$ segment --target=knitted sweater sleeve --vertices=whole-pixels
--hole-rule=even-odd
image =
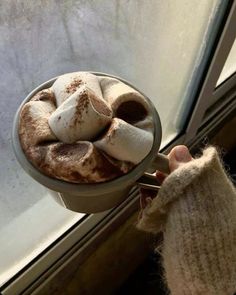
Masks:
[[[164,182],[156,198],[152,200],[144,210],[142,216],[137,225],[139,229],[155,233],[163,231],[164,237],[162,251],[165,274],[166,281],[172,295],[233,295],[236,291],[236,191],[223,169],[222,165],[215,149],[212,147],[206,149],[201,157],[185,164],[170,174]]]

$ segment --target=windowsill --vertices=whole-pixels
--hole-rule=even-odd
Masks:
[[[12,277],[19,271],[22,269],[53,242],[58,238],[76,222],[86,214],[79,213],[75,213],[71,211],[66,211],[53,200],[50,195],[46,193],[46,196],[44,197],[27,210],[20,215],[3,228],[1,232],[0,243],[5,248],[1,250],[3,254],[1,258],[0,286]],[[17,246],[14,242],[13,244],[11,236],[14,232],[14,240],[17,241]],[[55,210],[58,212],[51,219],[50,217]],[[14,256],[13,251],[12,247],[14,247]],[[38,219],[34,218],[38,215]],[[50,218],[50,222],[46,221]],[[33,248],[33,251],[28,250]]]

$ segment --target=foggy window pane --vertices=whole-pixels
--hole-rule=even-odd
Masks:
[[[30,178],[17,163],[11,148],[11,131],[14,115],[21,102],[29,92],[44,81],[61,74],[74,71],[98,71],[114,74],[128,80],[147,95],[154,103],[160,115],[163,127],[163,143],[171,140],[179,132],[180,113],[189,81],[204,49],[202,45],[210,23],[216,13],[219,1],[215,0],[202,1],[196,0],[167,1],[155,0],[46,0],[30,1],[0,0],[0,114],[1,118],[0,131],[0,161],[2,165],[0,172],[1,189],[0,194],[0,241],[2,257],[0,263],[0,284],[7,280],[41,251],[73,223],[82,216],[59,207],[48,195],[46,189]]]

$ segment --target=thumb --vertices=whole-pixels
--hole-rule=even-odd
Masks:
[[[186,163],[192,160],[193,159],[187,147],[183,145],[179,145],[179,146],[174,147],[168,155],[169,161],[170,170],[173,171],[178,168],[185,163]]]

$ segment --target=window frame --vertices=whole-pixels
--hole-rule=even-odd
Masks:
[[[126,200],[116,208],[101,213],[89,215],[80,220],[58,239],[30,263],[14,276],[5,284],[0,289],[2,295],[19,294],[32,294],[32,292],[37,292],[54,277],[62,269],[72,260],[79,256],[80,261],[86,258],[89,252],[94,246],[98,242],[105,238],[111,228],[114,228],[114,224],[119,225],[129,216],[138,209],[139,203],[138,189],[134,187]],[[203,128],[199,133],[199,128],[203,126],[207,119],[204,119],[207,109],[223,97],[223,102],[214,109],[215,114],[226,105],[227,107],[221,116],[213,119],[208,131],[212,129],[226,118],[231,111],[236,108],[236,102],[231,98],[236,95],[233,93],[227,96],[227,93],[233,89],[236,84],[236,74],[233,75],[222,84],[215,89],[218,78],[222,70],[236,35],[236,5],[236,1],[229,1],[227,16],[224,26],[218,29],[221,33],[219,39],[216,34],[211,47],[215,46],[215,50],[208,56],[208,60],[204,65],[209,69],[206,71],[202,71],[202,75],[205,75],[203,83],[199,83],[197,91],[198,95],[193,103],[192,114],[188,119],[189,123],[185,127],[185,131],[177,136],[170,144],[160,151],[167,154],[174,145],[181,144],[185,144],[191,148],[197,144],[206,134],[206,129]],[[214,45],[217,39],[217,46]]]
[[[226,21],[214,52],[212,55],[210,63],[199,95],[194,108],[193,112],[186,130],[186,141],[191,140],[196,135],[197,131],[200,126],[203,119],[205,113],[207,109],[223,96],[234,87],[236,79],[235,74],[230,77],[224,82],[216,88],[217,81],[220,75],[235,39],[236,35],[236,1],[234,0],[233,2]]]

